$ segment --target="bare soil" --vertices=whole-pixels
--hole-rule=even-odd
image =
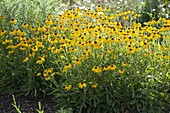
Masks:
[[[55,113],[57,110],[55,106],[56,106],[56,104],[54,100],[50,96],[46,97],[39,97],[35,98],[20,96],[16,97],[15,96],[16,103],[17,101],[17,106],[20,106],[20,110],[25,113],[37,113],[36,109],[38,109],[38,102],[41,102],[41,104],[44,110],[44,113]],[[12,95],[7,94],[5,95],[3,94],[2,96],[0,93],[0,113],[17,113],[17,112],[13,106],[12,107],[13,100]]]

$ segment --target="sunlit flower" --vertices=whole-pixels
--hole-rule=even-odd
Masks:
[[[9,40],[7,39],[1,43],[4,45],[10,43],[14,42],[12,41],[14,40]]]
[[[11,19],[10,22],[10,24],[16,24],[17,22],[17,20]]]
[[[112,58],[115,59],[116,59],[116,55],[113,55]]]
[[[129,18],[129,16],[125,15],[124,17],[123,15],[123,20],[128,20]]]
[[[6,19],[6,16],[1,16],[1,19],[4,20]]]
[[[78,85],[80,89],[82,89],[86,87],[88,85],[85,83],[79,83]]]
[[[127,66],[128,64],[124,62],[122,62],[122,66]]]
[[[41,27],[38,27],[38,31],[43,32],[47,31],[45,30],[47,29],[43,26],[39,26]]]
[[[50,25],[53,24],[53,21],[49,19],[45,21],[46,25]]]
[[[67,64],[64,66],[64,70],[65,68],[66,70],[72,68],[72,65],[71,64]]]
[[[27,62],[28,62],[29,58],[27,56],[23,61],[24,63]]]
[[[134,50],[131,48],[130,47],[127,51],[127,53],[134,53]]]
[[[37,77],[41,76],[41,73],[37,73],[36,77],[37,75]]]
[[[5,30],[0,30],[0,36],[4,36],[5,35],[7,31]]]
[[[30,25],[26,23],[25,23],[23,25],[22,23],[22,28],[26,28]]]
[[[81,64],[80,60],[78,59],[77,59],[73,61],[74,64],[79,65]]]
[[[118,73],[123,74],[125,72],[122,70],[118,70]]]
[[[109,67],[110,66],[106,66],[102,69],[105,71],[110,70]]]
[[[66,85],[64,89],[66,90],[70,90],[72,87],[72,85]]]
[[[47,77],[45,77],[46,82],[47,81],[50,80],[51,77],[49,76]]]
[[[43,56],[39,58],[36,62],[36,64],[43,64],[41,63],[45,62],[45,56]]]
[[[102,72],[102,68],[99,66],[94,66],[92,69],[93,72],[97,73],[101,73]]]
[[[9,53],[7,54],[13,54],[15,52],[12,50],[7,52]]]
[[[49,19],[53,18],[53,15],[52,14],[48,14],[47,18]]]
[[[96,83],[97,84],[92,84],[92,88],[95,88],[93,89],[97,88],[98,84]]]
[[[31,32],[32,31],[36,31],[36,28],[32,26],[33,27],[30,27]]]
[[[109,70],[115,70],[116,69],[116,65],[109,65]]]
[[[31,48],[33,52],[38,51],[38,47],[34,46]]]

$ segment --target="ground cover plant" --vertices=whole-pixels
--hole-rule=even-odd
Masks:
[[[80,113],[111,113],[113,112],[118,113],[122,112],[153,113],[158,112],[160,113],[169,111],[170,99],[169,95],[170,81],[170,19],[161,17],[157,20],[153,20],[144,23],[140,23],[141,14],[133,10],[127,9],[124,11],[114,12],[112,8],[99,5],[91,9],[74,7],[65,11],[58,15],[52,14],[52,12],[46,12],[40,16],[41,18],[35,16],[29,19],[20,16],[13,17],[13,15],[2,15],[0,19],[0,49],[1,53],[0,58],[0,63],[1,67],[0,72],[0,91],[4,93],[14,93],[24,95],[29,95],[36,96],[44,94],[49,94],[53,95],[58,103],[57,107],[72,108],[73,112]]]

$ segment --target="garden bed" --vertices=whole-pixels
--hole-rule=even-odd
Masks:
[[[40,101],[43,108],[45,113],[55,113],[55,111],[57,111],[55,106],[56,104],[52,98],[53,97],[47,96],[49,97],[39,97],[35,99],[30,97],[18,96],[19,97],[15,97],[16,101],[17,101],[17,105],[20,106],[20,110],[23,112],[28,113],[34,113],[38,112],[35,110],[38,109],[38,104]],[[4,95],[0,95],[0,113],[15,113],[17,112],[13,106],[11,105],[14,103],[13,100],[12,95],[8,94]]]
[[[0,7],[3,6],[0,12],[0,90],[1,94],[13,94],[16,96],[8,95],[0,95],[0,109],[2,113],[11,112],[28,112],[51,113],[55,112],[60,113],[84,113],[168,113],[170,106],[170,98],[169,94],[170,82],[170,21],[169,16],[170,12],[168,3],[157,3],[160,9],[154,9],[154,6],[149,7],[155,1],[146,2],[143,0],[140,5],[131,4],[130,0],[123,2],[122,0],[108,3],[101,4],[97,3],[91,4],[89,0],[85,2],[76,4],[72,6],[68,4],[56,4],[55,0],[48,2],[49,0],[38,1],[34,0],[27,3],[20,0],[13,2],[11,0],[0,2]],[[55,106],[61,109],[57,112]],[[50,95],[48,98],[41,95]],[[154,10],[158,11],[158,13],[154,13]],[[29,96],[24,97],[25,94]],[[163,13],[165,15],[159,15]]]

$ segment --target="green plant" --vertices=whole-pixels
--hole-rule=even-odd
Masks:
[[[157,20],[162,17],[165,18],[169,18],[170,12],[169,8],[169,4],[167,0],[146,0],[142,3],[144,3],[142,10],[140,12],[141,16],[140,18],[140,22],[142,23],[153,20]]]
[[[17,105],[14,95],[12,95],[12,96],[14,103],[12,104],[13,108],[14,106],[15,108],[18,113],[23,113],[20,111],[20,107],[18,106]]]
[[[61,109],[56,112],[57,113],[72,113],[72,108],[65,109],[62,107],[63,108],[59,108]]]
[[[2,0],[0,3],[1,10],[0,11],[0,16],[2,17],[0,20],[0,27],[2,30],[6,30],[10,32],[17,30],[24,30],[25,34],[26,32],[27,34],[29,29],[23,29],[21,26],[25,24],[32,25],[28,27],[32,27],[36,28],[40,20],[43,25],[43,22],[47,17],[48,14],[54,14],[54,16],[56,6],[61,4],[61,2],[58,3],[54,0],[49,1],[49,0],[20,0],[13,1],[11,0]],[[1,45],[0,44],[1,50],[0,48],[1,54],[2,52],[0,59],[1,57],[0,63],[1,61],[1,68],[0,72],[2,76],[0,78],[1,83],[0,84],[0,88],[3,93],[13,93],[17,92],[23,95],[27,95],[30,94],[34,96],[37,96],[40,90],[43,93],[45,93],[45,89],[44,85],[41,85],[41,80],[36,78],[34,73],[36,73],[36,68],[32,70],[30,68],[33,64],[22,65],[23,62],[19,59],[25,57],[23,56],[27,54],[30,52],[24,53],[23,54],[20,50],[15,54],[11,56],[9,56],[7,51],[5,50],[4,52],[5,46]],[[14,25],[10,24],[11,19],[12,20],[16,20],[16,24]],[[27,39],[32,37],[34,36],[26,34]],[[19,42],[15,39],[14,44],[16,44]],[[10,40],[13,36],[9,36]]]
[[[167,91],[170,85],[169,70],[170,57],[169,46],[170,41],[169,38],[169,19],[163,18],[147,22],[145,26],[138,22],[139,14],[132,10],[123,11],[118,13],[112,12],[112,8],[104,8],[100,5],[92,9],[86,9],[76,8],[70,9],[57,16],[57,17],[49,13],[47,16],[39,15],[45,18],[35,22],[25,23],[21,23],[15,19],[9,20],[3,16],[0,19],[2,25],[0,31],[0,50],[2,53],[0,56],[0,64],[2,68],[0,70],[0,91],[5,93],[5,91],[14,93],[37,96],[39,94],[49,94],[54,95],[59,107],[63,107],[65,109],[72,108],[74,113],[90,113],[101,112],[103,113],[114,112],[118,113],[123,112],[137,112],[141,113],[146,112],[150,113],[168,111],[170,99]],[[160,37],[164,39],[161,44],[157,42]],[[122,20],[128,22],[128,24],[122,24]],[[154,27],[158,25],[161,27]]]
[[[12,104],[13,108],[14,106],[15,108],[18,113],[22,113],[21,109],[20,111],[20,106],[17,105],[14,95],[12,95],[13,101],[15,103]],[[39,113],[44,113],[44,110],[42,108],[41,102],[39,102],[38,105],[39,108],[35,110]],[[23,113],[24,113],[24,112],[23,111]]]

